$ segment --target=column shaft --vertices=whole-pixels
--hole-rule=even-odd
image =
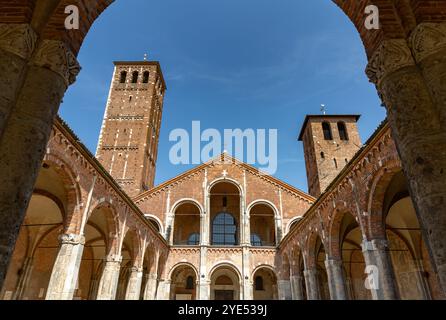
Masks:
[[[292,294],[292,299],[295,300],[304,300],[304,297],[302,285],[302,277],[298,275],[296,276],[295,277],[294,275],[290,277]]]
[[[142,282],[143,273],[141,269],[137,268],[132,268],[129,278],[128,284],[127,286],[125,299],[128,300],[139,300],[140,298]]]
[[[73,54],[59,41],[45,41],[41,42],[28,68],[28,72],[13,109],[10,114],[0,142],[0,205],[2,209],[0,213],[0,288],[3,283],[18,234],[19,228],[23,221],[33,190],[50,135],[54,119],[64,94],[69,84],[73,82],[75,74],[79,71],[79,67]]]
[[[320,300],[320,295],[317,277],[317,271],[314,269],[304,270],[304,274],[307,291],[308,300]]]
[[[143,297],[143,300],[155,300],[156,296],[157,282],[157,278],[156,274],[148,274],[150,275],[146,275],[146,280]]]
[[[85,236],[69,234],[60,236],[61,241],[61,245],[53,268],[46,296],[46,300],[72,300],[73,298],[78,280],[79,270],[85,243]]]
[[[328,281],[330,293],[331,300],[347,300],[347,296],[345,279],[343,270],[342,261],[340,260],[334,260],[330,259],[325,261],[327,271]]]
[[[278,284],[279,300],[292,300],[291,291],[291,285],[290,280],[278,280],[277,283]]]
[[[393,270],[389,255],[387,251],[387,240],[376,239],[375,240],[364,242],[362,246],[363,248],[363,253],[367,267],[367,271],[369,275],[366,281],[366,287],[371,290],[373,299],[378,300],[393,300],[397,298],[397,294],[394,279]]]
[[[116,296],[118,285],[122,257],[114,256],[108,258],[105,264],[102,275],[100,280],[98,289],[97,300],[115,300]]]

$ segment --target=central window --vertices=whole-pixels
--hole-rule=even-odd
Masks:
[[[218,214],[214,219],[212,229],[212,244],[215,245],[229,246],[233,246],[237,244],[237,236],[236,238],[237,230],[235,218],[231,214],[223,212]]]

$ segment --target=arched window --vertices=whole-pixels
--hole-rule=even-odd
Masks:
[[[187,242],[188,245],[199,245],[200,243],[200,235],[198,233],[194,233],[190,235]]]
[[[264,282],[262,277],[261,276],[257,276],[255,279],[255,290],[258,291],[264,290]]]
[[[193,276],[188,276],[186,282],[186,287],[185,289],[189,290],[193,290],[194,288],[194,280]]]
[[[322,159],[325,159],[325,155],[324,152],[321,152],[320,154]]]
[[[333,140],[333,138],[330,123],[326,122],[324,122],[323,121],[322,126],[324,137],[325,140]]]
[[[343,122],[339,122],[337,123],[340,139],[344,141],[350,140],[349,139],[345,123]]]
[[[139,74],[138,71],[134,71],[132,75],[132,83],[137,83],[138,81]]]
[[[213,224],[212,237],[212,241],[213,245],[236,245],[237,243],[236,234],[237,230],[235,218],[231,214],[227,213],[219,213],[214,219]]]
[[[145,83],[145,84],[149,82],[149,79],[150,75],[149,71],[145,71],[143,75],[143,83]]]
[[[254,246],[262,246],[262,241],[259,235],[255,234],[251,234],[251,245]]]
[[[120,75],[120,83],[125,83],[126,81],[127,76],[127,72],[126,71],[122,71]]]

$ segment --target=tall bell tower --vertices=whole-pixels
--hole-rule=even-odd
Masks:
[[[304,121],[299,137],[299,141],[303,141],[309,192],[312,196],[317,197],[321,195],[336,177],[354,156],[361,147],[361,141],[358,130],[357,125],[360,115],[327,115],[307,115]]]
[[[114,62],[115,67],[96,153],[96,157],[131,198],[153,187],[155,176],[159,137],[163,107],[163,101],[166,87],[159,61]]]

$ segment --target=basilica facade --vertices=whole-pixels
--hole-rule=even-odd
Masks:
[[[61,118],[55,120],[24,221],[21,227],[0,297],[4,299],[155,300],[227,300],[408,299],[441,299],[445,298],[424,232],[420,225],[389,124],[385,120],[365,143],[361,142],[357,127],[358,115],[309,115],[304,119],[299,138],[303,142],[309,189],[308,193],[298,189],[232,157],[226,152],[158,186],[154,185],[164,98],[166,86],[159,63],[150,61],[124,62],[116,62],[96,155],[92,155]]]

